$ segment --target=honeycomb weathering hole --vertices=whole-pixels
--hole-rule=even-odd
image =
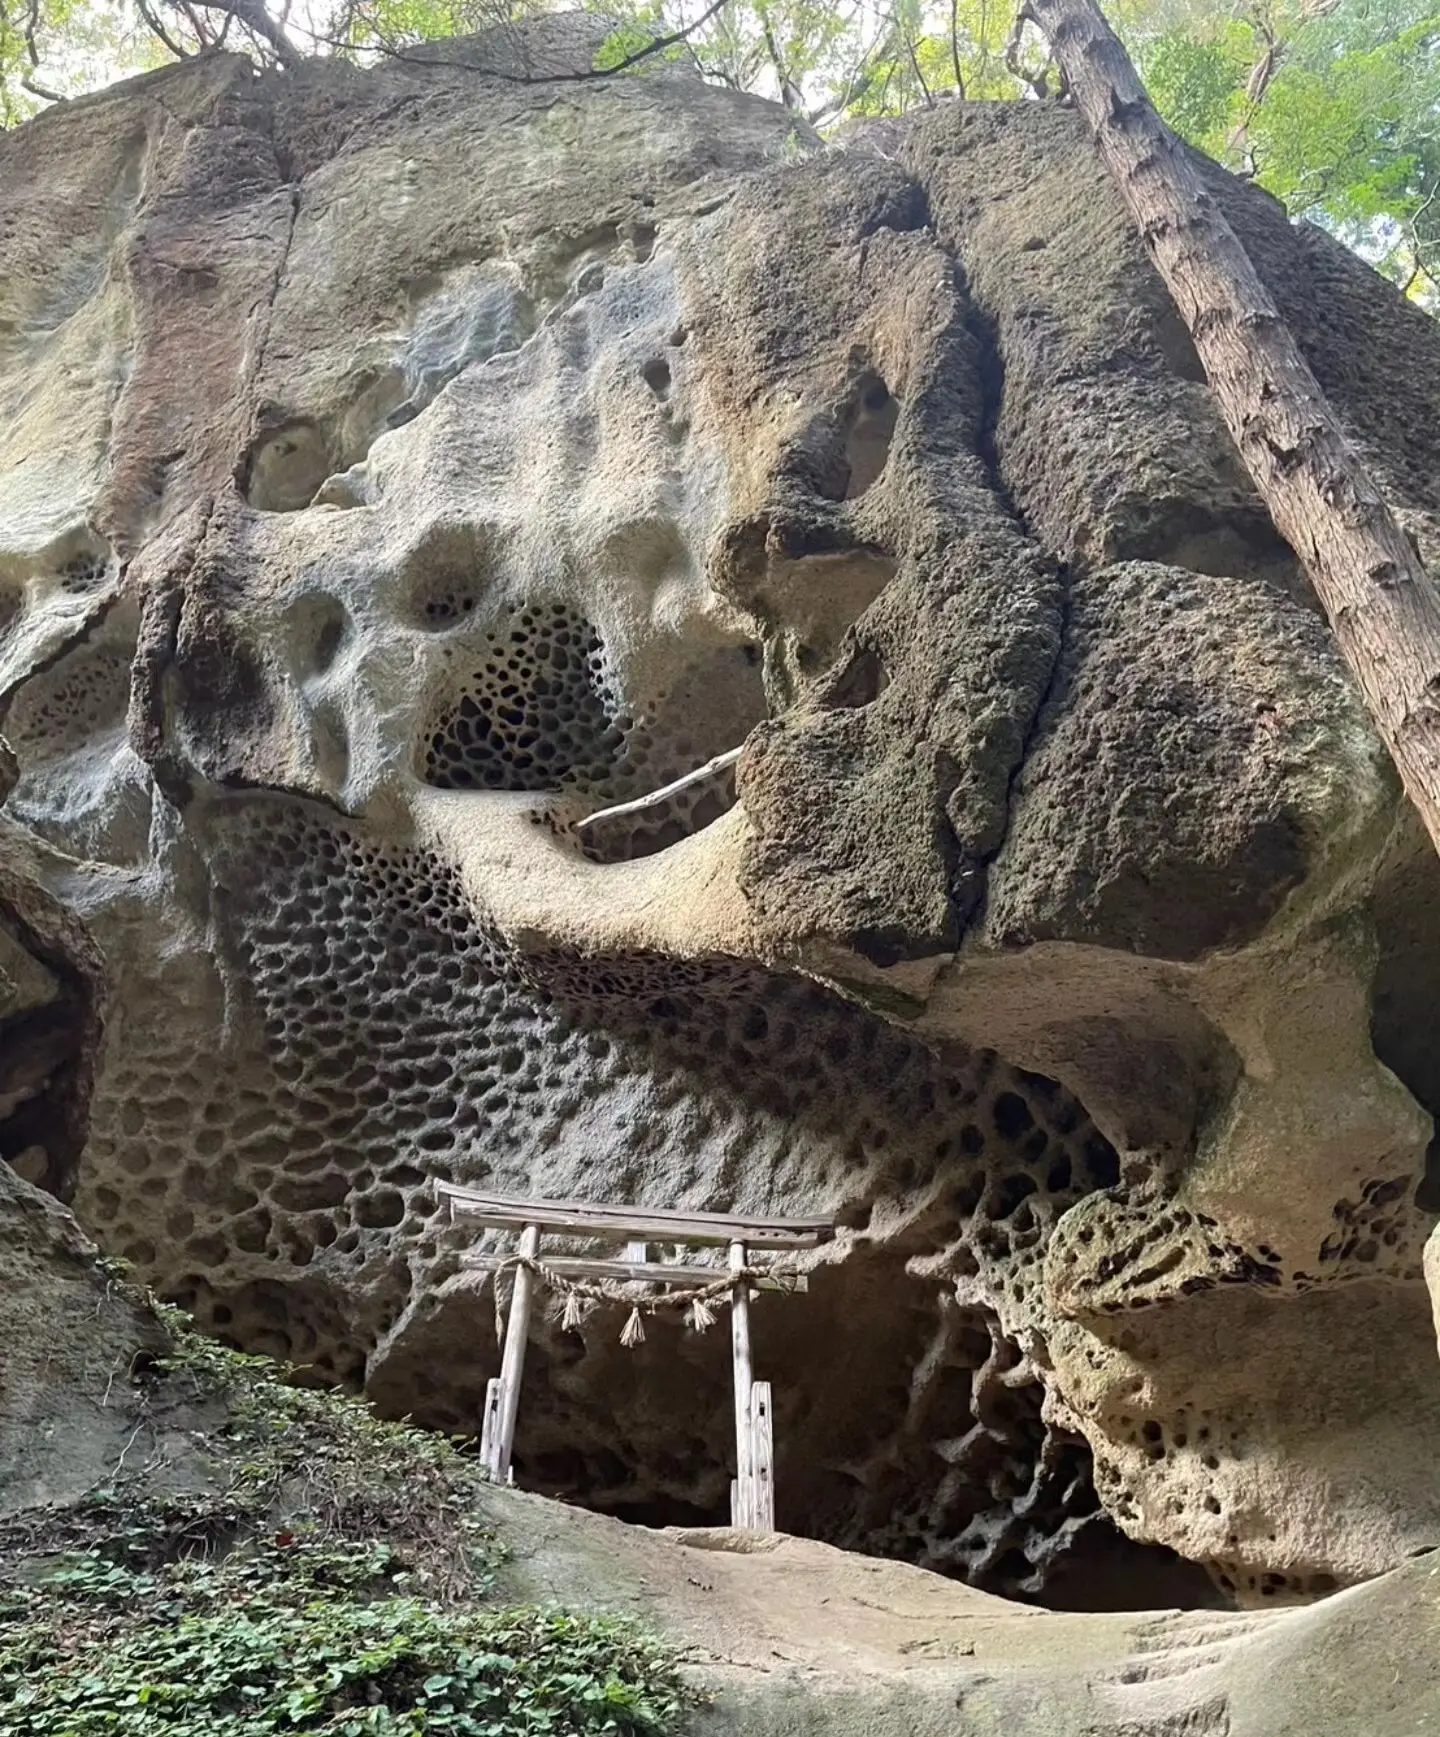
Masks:
[[[84,647],[25,684],[5,716],[6,735],[24,767],[80,753],[101,753],[124,735],[130,688],[130,655],[124,646]]]
[[[333,467],[330,444],[321,428],[307,421],[296,421],[267,433],[256,442],[245,464],[245,492],[248,503],[263,512],[292,512],[308,507]]]
[[[882,378],[872,372],[859,383],[848,418],[845,453],[848,476],[845,499],[855,499],[868,492],[885,470],[899,416],[899,405]]]
[[[607,680],[604,647],[595,628],[563,603],[535,604],[490,629],[471,666],[437,707],[425,734],[423,777],[438,789],[549,790],[576,778],[600,780],[614,772],[631,723],[614,698]],[[448,623],[473,606],[448,592],[429,606],[445,610]]]
[[[869,1251],[816,1273],[806,1296],[762,1296],[751,1309],[755,1357],[773,1389],[778,1523],[784,1531],[873,1556],[902,1560],[1004,1597],[1061,1608],[1209,1607],[1224,1602],[1206,1572],[1165,1549],[1135,1545],[1101,1511],[1086,1443],[1051,1431],[1042,1420],[1043,1391],[1038,1376],[988,1312],[947,1307],[940,1287],[906,1276],[899,1257]],[[577,1334],[549,1329],[527,1383],[516,1462],[521,1485],[643,1525],[720,1526],[728,1524],[733,1435],[729,1338],[724,1320],[700,1337],[670,1320],[651,1322],[645,1344],[630,1352],[614,1348],[625,1310],[619,1306]],[[677,1447],[646,1451],[644,1434],[662,1412],[671,1421]],[[548,1396],[534,1417],[530,1393],[538,1385]],[[596,1391],[614,1401],[613,1413],[595,1405]]]
[[[834,1210],[846,1233],[805,1296],[762,1299],[755,1309],[757,1362],[775,1387],[781,1524],[842,1545],[924,1564],[1016,1598],[1085,1603],[1092,1554],[1124,1562],[1122,1604],[1206,1602],[1168,1555],[1123,1545],[1101,1512],[1087,1449],[1043,1420],[1041,1376],[998,1327],[998,1309],[1023,1318],[1054,1222],[1077,1200],[1116,1181],[1116,1154],[1065,1090],[983,1051],[947,1058],[816,985],[733,960],[551,955],[519,962],[480,924],[456,877],[425,852],[381,844],[294,802],[238,801],[211,817],[206,835],[229,960],[255,1035],[219,1069],[205,1049],[132,1048],[97,1098],[81,1211],[101,1241],[227,1340],[303,1365],[313,1381],[366,1385],[381,1410],[455,1433],[475,1434],[497,1358],[489,1297],[444,1290],[459,1248],[432,1181],[485,1182],[501,1191],[759,1211]],[[725,1520],[733,1444],[728,1337],[659,1322],[636,1350],[619,1346],[620,1307],[572,1332],[538,1323],[515,1451],[521,1482],[632,1520]]]
[[[591,622],[564,604],[552,601],[509,612],[488,628],[478,645],[453,647],[450,672],[421,735],[421,775],[430,786],[446,790],[558,792],[581,787],[602,803],[645,797],[714,756],[689,736],[694,709],[675,696],[663,724],[654,716],[636,716],[618,691],[602,636]],[[706,827],[735,805],[735,768],[727,763],[658,803],[639,806],[586,832],[578,846],[589,861],[616,862],[654,854]],[[453,577],[441,588],[418,593],[414,604],[428,625],[446,630],[463,622],[477,603],[475,592]],[[727,648],[734,671],[747,678],[753,673],[743,648]],[[747,729],[763,709],[757,698],[754,715],[739,726]]]

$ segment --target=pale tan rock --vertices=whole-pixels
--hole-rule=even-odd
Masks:
[[[1388,1569],[1440,1529],[1436,1369],[1420,1257],[1434,1218],[1422,1184],[1440,1090],[1440,877],[1304,587],[1230,449],[1179,325],[1072,115],[1042,105],[962,105],[825,150],[780,108],[677,76],[529,85],[479,72],[475,46],[365,72],[326,63],[263,79],[223,55],[123,86],[1,138],[0,557],[0,690],[20,772],[7,811],[39,836],[50,895],[93,930],[112,988],[77,1208],[89,1231],[214,1329],[445,1429],[473,1429],[495,1357],[490,1300],[463,1277],[434,1177],[530,1193],[840,1216],[805,1295],[757,1305],[757,1352],[776,1390],[783,1523],[1056,1603],[1196,1598],[1201,1563],[1242,1599],[1299,1598]],[[540,1330],[517,1441],[522,1479],[638,1519],[713,1520],[727,1505],[730,1403],[725,1345],[660,1325],[623,1353],[617,1307],[577,1334]],[[1427,550],[1440,523],[1440,334],[1349,255],[1218,173],[1216,185],[1319,373]],[[578,818],[629,801],[743,742],[739,768],[580,834]]]

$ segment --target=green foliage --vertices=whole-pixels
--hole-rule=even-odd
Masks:
[[[39,1582],[0,1596],[0,1737],[163,1737],[266,1737],[270,1733],[326,1732],[345,1737],[417,1737],[421,1732],[467,1737],[662,1733],[673,1726],[685,1699],[659,1646],[611,1622],[535,1610],[442,1610],[403,1590],[406,1578],[383,1543],[331,1543],[282,1533],[213,1561],[186,1559],[138,1570],[95,1550],[59,1560]]]
[[[730,0],[714,14],[706,0],[599,0],[588,7],[616,23],[594,59],[594,70],[648,71],[665,62],[687,61],[717,82],[783,99],[814,122],[824,123],[855,114],[892,115],[956,90],[958,77],[970,97],[1014,97],[1023,87],[1005,67],[1004,47],[1013,19],[1013,0],[773,0]],[[13,124],[44,102],[26,83],[66,96],[165,59],[219,45],[246,50],[273,64],[274,46],[225,12],[222,0],[195,5],[188,0],[0,0],[0,120]],[[428,40],[503,26],[538,13],[567,9],[548,0],[317,0],[301,9],[270,1],[269,15],[283,18],[295,51],[340,53],[362,60]],[[679,37],[652,57],[646,51],[657,39]],[[162,42],[146,17],[165,32]]]
[[[1408,231],[1423,264],[1432,259],[1440,223],[1422,221],[1440,190],[1440,142],[1435,131],[1440,100],[1440,9],[1432,12],[1415,0],[1386,7],[1393,33],[1376,40],[1374,13],[1349,0],[1342,11],[1302,26],[1261,107],[1254,126],[1256,159],[1261,179],[1296,212],[1354,233],[1379,219]]]
[[[685,1698],[659,1645],[612,1622],[532,1609],[458,1610],[438,1608],[408,1592],[388,1546],[330,1542],[283,1533],[236,1549],[219,1561],[185,1560],[139,1570],[94,1551],[60,1559],[39,1582],[0,1595],[0,1737],[263,1737],[283,1733],[332,1733],[336,1737],[622,1737],[654,1737],[674,1728]]]
[[[1210,0],[1123,0],[1116,21],[1158,108],[1183,136],[1275,193],[1294,215],[1329,228],[1426,302],[1435,301],[1440,249],[1440,9],[1435,0],[1340,0],[1328,9],[1303,0],[1260,0],[1224,13]]]
[[[1237,97],[1248,69],[1244,27],[1232,20],[1230,27],[1210,39],[1200,40],[1182,31],[1170,31],[1151,44],[1145,60],[1147,85],[1153,101],[1175,130],[1192,142],[1210,149],[1223,149],[1224,134],[1232,121]]]
[[[1126,42],[1159,109],[1184,137],[1274,192],[1295,215],[1330,228],[1429,305],[1440,296],[1440,0],[1108,0],[1106,11]],[[728,0],[717,10],[705,0],[586,0],[614,26],[594,58],[593,71],[639,74],[685,60],[713,81],[778,98],[821,128],[850,118],[901,114],[963,91],[966,98],[1011,99],[1054,87],[1043,42],[1030,30],[1017,60],[1007,54],[1016,0]],[[557,0],[309,0],[305,6],[242,0],[0,0],[0,126],[24,117],[54,94],[69,94],[171,56],[216,46],[241,47],[273,65],[280,53],[266,35],[236,17],[253,4],[295,52],[339,53],[364,61],[430,39],[497,27],[562,7]]]
[[[146,1377],[156,1408],[220,1418],[206,1436],[215,1478],[195,1495],[153,1490],[142,1473],[116,1480],[65,1511],[17,1517],[0,1526],[0,1737],[264,1737],[321,1732],[333,1737],[661,1737],[675,1730],[688,1699],[666,1648],[620,1623],[551,1610],[493,1608],[489,1602],[502,1550],[473,1510],[482,1475],[475,1462],[445,1438],[379,1420],[359,1401],[296,1387],[264,1359],[241,1356],[191,1332],[178,1311],[163,1310],[175,1347]]]
[[[655,33],[636,21],[618,28],[609,35],[594,56],[593,67],[597,72],[614,71],[628,66],[645,53]]]
[[[484,1578],[493,1566],[493,1541],[473,1515],[474,1494],[483,1476],[476,1461],[443,1436],[378,1419],[362,1399],[296,1385],[267,1359],[239,1354],[191,1330],[181,1311],[159,1304],[156,1310],[171,1331],[174,1352],[158,1361],[155,1373],[168,1379],[168,1390],[223,1405],[226,1421],[214,1438],[225,1454],[228,1480],[203,1525],[231,1532],[264,1525],[283,1501],[288,1518],[312,1522],[330,1536],[362,1540],[379,1534],[403,1544],[422,1564],[417,1573],[425,1591],[448,1599]]]

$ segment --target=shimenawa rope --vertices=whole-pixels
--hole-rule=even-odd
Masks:
[[[620,1335],[620,1343],[629,1349],[645,1340],[642,1316],[683,1309],[692,1331],[705,1332],[717,1318],[710,1305],[715,1300],[728,1297],[737,1283],[798,1276],[794,1270],[769,1268],[762,1272],[748,1267],[718,1274],[716,1281],[699,1287],[677,1288],[639,1298],[619,1292],[614,1281],[593,1281],[566,1278],[540,1259],[519,1254],[510,1255],[493,1270],[496,1342],[504,1342],[505,1320],[500,1281],[504,1274],[524,1267],[545,1283],[561,1302],[552,1303],[552,1314],[566,1330],[578,1330],[593,1307],[627,1301],[632,1307]],[[622,1281],[626,1284],[646,1281]]]

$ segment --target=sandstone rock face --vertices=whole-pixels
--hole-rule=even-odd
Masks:
[[[808,1294],[759,1304],[756,1354],[775,1385],[782,1525],[958,1573],[991,1590],[1094,1602],[1108,1562],[1142,1602],[1171,1597],[1174,1552],[1244,1600],[1303,1596],[1376,1573],[1437,1536],[1440,1393],[1420,1252],[1434,1220],[1423,1174],[1440,1088],[1440,879],[1304,585],[1238,466],[1184,334],[1071,114],[1041,105],[958,107],[824,149],[777,107],[674,76],[530,83],[456,50],[366,72],[322,64],[274,78],[219,56],[71,105],[0,139],[0,696],[19,771],[6,811],[29,830],[51,902],[90,927],[112,986],[75,1206],[92,1235],[215,1330],[448,1430],[473,1430],[497,1349],[433,1181],[710,1209],[837,1212],[844,1232],[815,1258]],[[616,1346],[620,1307],[535,1344],[517,1447],[522,1481],[638,1519],[709,1522],[726,1511],[730,1403],[723,1337],[657,1327],[635,1352]],[[1428,556],[1440,548],[1440,333],[1351,257],[1216,172],[1216,188],[1320,375]],[[580,833],[575,825],[744,743],[739,767]],[[76,1160],[60,1135],[31,1166],[60,1192]]]
[[[156,1321],[124,1298],[95,1260],[96,1250],[55,1198],[23,1181],[7,1165],[0,1165],[0,1231],[4,1235],[5,1284],[0,1293],[0,1332],[5,1350],[0,1358],[0,1518],[74,1498],[110,1476],[134,1435],[138,1412],[130,1377],[138,1359],[164,1348],[165,1339]]]
[[[0,819],[0,997],[6,1042],[0,1058],[0,1233],[4,1275],[0,1290],[0,1514],[73,1495],[108,1471],[134,1422],[123,1401],[107,1408],[108,1390],[127,1373],[132,1357],[157,1342],[156,1324],[124,1301],[94,1259],[97,1251],[54,1195],[70,1191],[85,1134],[92,1065],[98,1046],[104,995],[100,957],[83,928],[38,884],[36,859],[23,834]]]

